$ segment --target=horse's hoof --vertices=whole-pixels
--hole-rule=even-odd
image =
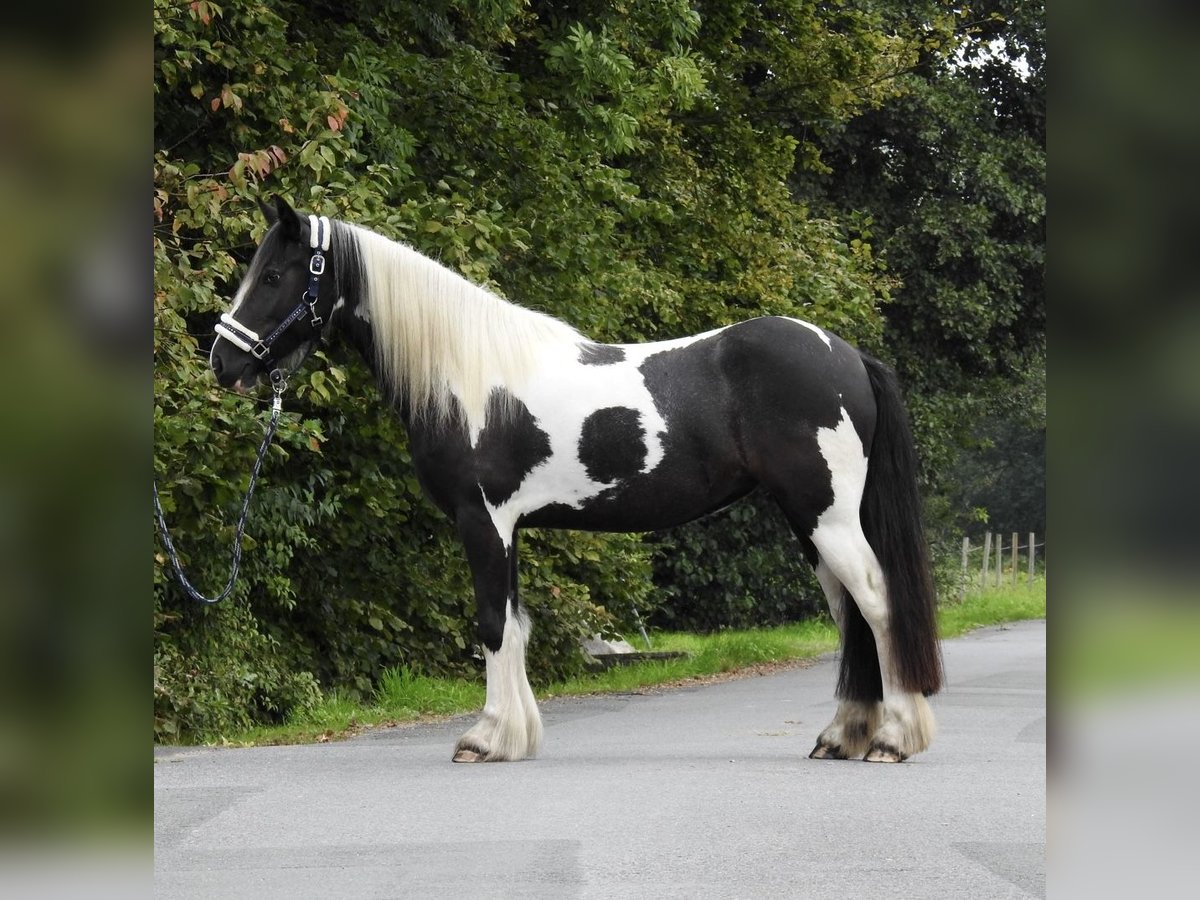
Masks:
[[[453,763],[471,763],[482,762],[485,758],[483,754],[475,750],[464,748],[457,750],[453,758]]]
[[[845,759],[846,755],[839,746],[818,743],[809,756],[810,759]]]
[[[866,762],[898,763],[903,761],[906,757],[897,750],[896,748],[881,744],[872,746],[864,758]]]

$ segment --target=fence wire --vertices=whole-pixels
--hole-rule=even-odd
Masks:
[[[961,548],[962,561],[958,597],[960,601],[966,596],[969,588],[973,590],[1006,583],[1016,584],[1022,576],[1026,583],[1031,582],[1040,569],[1044,574],[1046,563],[1046,540],[1038,541],[1034,532],[1025,532],[1025,541],[1017,540],[1015,553],[1011,539],[1012,533],[987,533],[983,541],[976,545],[969,536],[964,536],[964,544]]]

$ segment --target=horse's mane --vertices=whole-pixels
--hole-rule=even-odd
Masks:
[[[585,340],[575,329],[555,318],[510,304],[408,246],[357,226],[345,226],[355,245],[343,248],[351,265],[358,263],[364,282],[358,301],[373,329],[379,376],[395,400],[405,401],[411,416],[444,425],[460,418],[473,431],[483,426],[488,400],[494,388],[519,389],[532,371],[540,349]]]

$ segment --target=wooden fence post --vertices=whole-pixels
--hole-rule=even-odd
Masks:
[[[1019,535],[1016,531],[1011,534],[1011,550],[1012,572],[1012,583],[1015,587],[1018,579],[1019,561],[1018,557]]]
[[[994,544],[995,558],[995,587],[1001,586],[1002,580],[1003,546],[1002,535],[997,532]]]
[[[959,597],[960,604],[965,599],[968,574],[970,543],[969,536],[964,536],[962,543],[962,568],[960,584]]]
[[[1036,550],[1035,533],[1030,532],[1028,536],[1029,542],[1028,565],[1028,582],[1032,584],[1035,577],[1035,558]]]
[[[988,576],[991,550],[991,531],[985,532],[981,573],[981,580],[980,584],[981,588],[986,588]]]

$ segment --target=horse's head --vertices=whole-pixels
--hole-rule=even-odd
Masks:
[[[259,203],[270,224],[227,313],[222,315],[210,356],[211,365],[220,385],[245,391],[278,368],[284,375],[298,367],[315,347],[332,313],[335,300],[332,273],[324,274],[332,235],[329,220],[297,214],[283,199],[276,197],[273,207]]]

